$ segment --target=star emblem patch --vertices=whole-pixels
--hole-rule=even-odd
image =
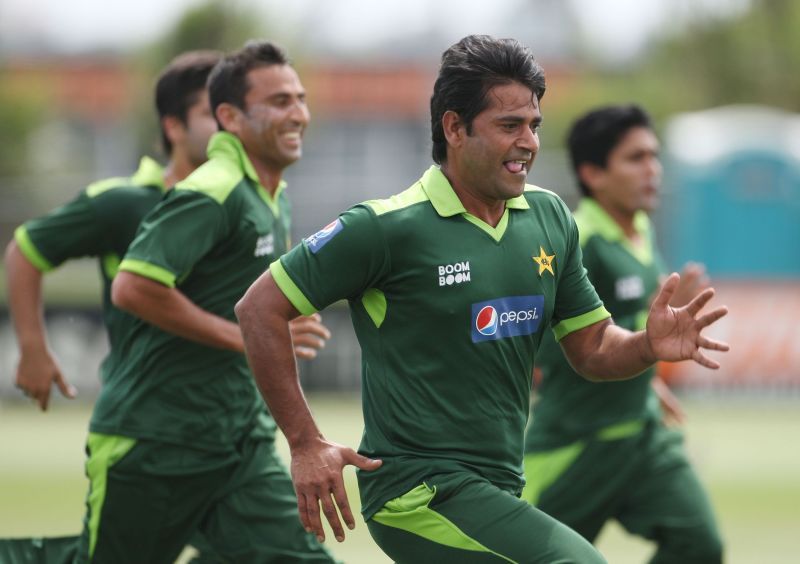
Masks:
[[[549,256],[544,250],[540,245],[540,253],[538,257],[533,255],[532,260],[538,264],[538,274],[541,276],[543,272],[548,271],[552,275],[554,275],[553,262],[555,259],[555,254]]]

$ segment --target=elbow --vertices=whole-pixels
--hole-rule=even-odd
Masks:
[[[246,321],[249,312],[254,311],[254,307],[252,303],[255,299],[255,293],[252,286],[246,291],[243,297],[238,300],[234,307],[234,313],[240,325]]]
[[[127,276],[124,272],[120,272],[113,280],[111,290],[111,300],[114,306],[122,310],[129,312],[133,312],[135,301],[133,298],[133,293]]]
[[[5,249],[4,256],[4,262],[7,266],[12,264],[12,263],[17,256],[21,254],[21,253],[15,239],[12,239],[7,245]]]

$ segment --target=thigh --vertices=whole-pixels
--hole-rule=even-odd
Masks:
[[[87,498],[87,510],[77,558],[78,562],[174,562],[212,500],[213,495],[230,471],[227,467],[193,473],[163,475],[155,471],[159,464],[173,466],[186,458],[180,448],[147,441],[138,441],[125,437],[91,434],[87,446],[88,458],[86,467],[91,486]]]
[[[260,439],[247,440],[242,447],[242,461],[202,520],[200,527],[205,543],[197,562],[221,560],[237,562],[313,562],[326,563],[335,561],[328,552],[317,540],[315,536],[306,532],[300,523],[297,507],[297,502],[290,476],[274,450],[273,441]]]
[[[496,487],[487,481],[470,473],[460,473],[438,476],[400,497],[388,503],[368,521],[371,534],[383,551],[397,563],[481,563],[485,562],[554,563],[598,563],[605,562],[599,552],[577,533],[520,499]]]
[[[647,456],[631,486],[631,491],[617,517],[622,524],[629,532],[640,535],[657,542],[659,546],[654,562],[720,562],[722,550],[720,537],[710,500],[685,454],[682,436],[676,432],[660,427],[655,430],[645,451]]]
[[[595,540],[605,523],[616,513],[621,497],[628,486],[636,465],[637,436],[621,439],[605,441],[594,439],[579,442],[554,450],[526,454],[524,465],[527,485],[521,497],[544,512],[572,528],[591,542]]]

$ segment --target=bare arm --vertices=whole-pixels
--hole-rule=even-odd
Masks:
[[[14,240],[6,248],[5,259],[10,310],[20,352],[20,359],[17,369],[15,383],[24,393],[34,399],[43,411],[48,409],[51,387],[54,382],[65,397],[74,398],[77,393],[76,389],[67,382],[48,347],[43,317],[42,294],[42,274],[23,254]]]
[[[122,271],[117,274],[112,285],[112,300],[114,305],[170,333],[211,347],[242,352],[244,349],[240,331],[237,324],[221,317],[210,313],[197,306],[178,290],[142,276],[130,272]]]
[[[348,528],[354,528],[355,523],[347,497],[342,476],[344,466],[351,464],[365,470],[375,470],[382,462],[365,458],[349,448],[326,440],[314,420],[300,385],[292,349],[292,343],[288,322],[299,314],[277,286],[270,273],[266,272],[250,288],[235,309],[244,337],[247,355],[258,386],[275,420],[286,436],[291,452],[291,473],[297,495],[300,519],[307,530],[316,534],[321,541],[325,539],[320,517],[320,506],[340,543],[345,537],[336,509],[337,505]]]
[[[701,334],[702,330],[728,313],[724,305],[698,317],[699,312],[714,295],[713,289],[706,289],[685,306],[680,308],[668,306],[679,283],[680,277],[674,273],[667,279],[652,304],[645,331],[631,332],[616,326],[609,320],[598,322],[568,335],[560,341],[567,358],[576,371],[589,379],[606,380],[618,380],[630,378],[640,373],[659,360],[669,361],[692,360],[708,368],[717,369],[720,364],[705,356],[701,349],[728,351],[728,345],[708,338]]]

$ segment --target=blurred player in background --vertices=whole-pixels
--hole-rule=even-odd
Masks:
[[[209,51],[196,51],[181,54],[164,69],[156,84],[155,103],[159,118],[163,148],[169,159],[165,168],[151,158],[143,156],[138,169],[132,176],[103,180],[90,185],[71,201],[44,216],[28,221],[16,230],[14,240],[8,245],[5,256],[10,309],[19,346],[20,358],[16,375],[16,385],[46,411],[54,384],[65,397],[74,398],[76,391],[62,372],[48,345],[43,319],[42,276],[70,259],[87,256],[97,257],[103,284],[103,316],[109,339],[110,351],[101,368],[100,377],[104,381],[108,367],[119,361],[122,352],[120,344],[129,330],[133,317],[112,305],[110,297],[111,282],[142,218],[160,201],[166,189],[185,177],[206,160],[206,144],[217,128],[211,113],[205,84],[208,75],[222,54]]]
[[[636,379],[599,384],[586,380],[572,368],[552,335],[544,336],[536,363],[541,372],[526,441],[525,471],[527,484],[522,497],[594,542],[606,521],[616,518],[628,531],[657,542],[658,548],[652,563],[714,563],[722,560],[722,545],[710,502],[684,452],[682,434],[662,423],[662,418],[680,423],[684,418],[679,404],[652,366]],[[648,115],[637,106],[612,106],[591,111],[573,123],[567,142],[571,161],[583,197],[574,215],[579,231],[584,264],[589,278],[617,325],[633,331],[643,329],[664,268],[656,247],[653,229],[648,215],[658,204],[662,168],[659,158],[659,144]],[[687,264],[670,305],[682,307],[709,284],[701,265]]]
[[[173,562],[194,531],[198,529],[220,560],[234,562],[332,562],[330,554],[300,525],[291,480],[274,450],[275,425],[257,391],[243,352],[242,336],[234,320],[233,305],[262,271],[288,247],[290,223],[282,171],[301,157],[303,133],[309,121],[304,88],[280,47],[265,42],[249,44],[218,63],[209,77],[208,88],[212,112],[222,130],[208,142],[209,161],[178,183],[144,220],[120,265],[112,287],[113,304],[136,317],[124,340],[124,359],[109,367],[91,419],[87,445],[90,492],[78,560],[104,562]],[[304,340],[311,349],[321,347],[329,334],[316,317],[299,318],[293,329],[295,347]]]
[[[114,306],[110,298],[111,283],[143,217],[159,202],[167,189],[187,176],[206,160],[206,147],[217,126],[211,113],[206,83],[209,74],[222,55],[214,51],[192,51],[178,55],[161,73],[155,86],[155,106],[158,113],[162,147],[169,160],[164,168],[151,157],[142,157],[138,170],[130,177],[112,178],[93,183],[71,201],[44,216],[28,221],[16,230],[14,240],[8,245],[5,256],[10,309],[19,346],[20,356],[15,384],[43,410],[47,410],[54,385],[65,397],[74,398],[77,392],[63,373],[48,345],[43,316],[42,289],[43,275],[71,259],[87,256],[97,257],[103,285],[103,318],[109,340],[109,352],[100,369],[100,378],[103,382],[109,369],[123,360],[125,353],[123,345],[135,321],[132,316]],[[1,540],[0,559],[28,561],[23,555],[39,555],[45,561],[70,559],[77,545],[78,536],[57,538]]]
[[[236,306],[252,368],[265,399],[288,440],[292,456],[292,473],[303,524],[324,539],[320,510],[341,542],[345,533],[336,508],[349,528],[355,525],[341,477],[344,465],[357,465],[363,515],[375,542],[397,563],[538,562],[603,562],[602,556],[578,534],[519,498],[523,484],[522,456],[534,358],[542,335],[553,327],[573,363],[590,378],[628,378],[640,373],[659,359],[691,359],[713,367],[700,348],[728,349],[699,333],[725,313],[724,307],[695,318],[714,292],[708,290],[683,309],[667,306],[680,277],[672,275],[653,304],[646,331],[634,333],[615,326],[584,273],[575,221],[556,194],[524,183],[539,148],[540,101],[546,89],[543,72],[528,49],[513,40],[470,35],[445,51],[430,103],[434,165],[409,189],[390,198],[357,205],[272,264]],[[362,352],[365,431],[359,453],[325,439],[311,415],[301,389],[291,349],[289,319],[321,309],[341,299],[347,299]]]

